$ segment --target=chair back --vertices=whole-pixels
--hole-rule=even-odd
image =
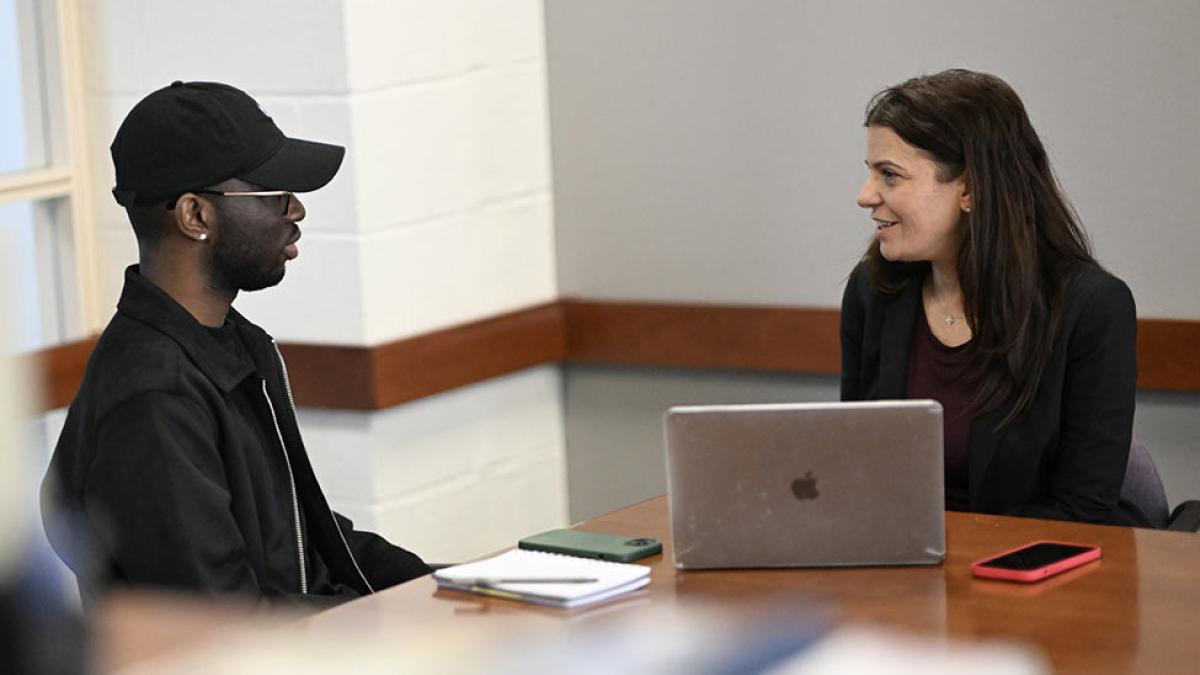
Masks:
[[[1149,451],[1136,437],[1131,444],[1128,462],[1123,484],[1120,493],[1120,499],[1136,508],[1154,528],[1162,529],[1167,526],[1170,513],[1165,491],[1159,474]]]

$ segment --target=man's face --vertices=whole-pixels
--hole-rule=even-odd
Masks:
[[[219,291],[230,292],[259,290],[279,284],[285,273],[285,263],[299,255],[295,244],[301,235],[296,223],[304,217],[305,211],[299,199],[293,196],[270,196],[262,197],[202,195],[212,200],[219,216],[219,224],[206,261],[210,285]],[[260,191],[264,188],[234,178],[214,186],[214,190],[231,192]]]

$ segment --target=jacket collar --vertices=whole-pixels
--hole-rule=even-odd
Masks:
[[[124,287],[117,307],[118,312],[160,331],[176,342],[195,365],[222,391],[229,392],[248,376],[255,372],[255,368],[231,354],[183,307],[165,292],[140,274],[138,265],[132,265],[126,269]],[[271,340],[267,334],[231,308],[228,317],[239,329],[248,349],[253,353],[262,351],[251,340],[261,343],[263,339]]]
[[[888,303],[885,310],[880,348],[880,369],[877,384],[877,390],[872,397],[878,399],[904,399],[907,387],[907,372],[913,331],[920,308],[922,282],[921,278],[912,278],[904,287],[893,302]]]

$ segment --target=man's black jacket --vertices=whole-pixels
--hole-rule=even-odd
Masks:
[[[284,365],[271,337],[233,310],[227,317],[250,360],[224,348],[212,332],[133,267],[128,268],[117,312],[97,343],[53,455],[43,489],[43,516],[49,540],[78,575],[85,602],[113,583],[162,586],[216,594],[238,594],[283,603],[328,604],[362,595],[430,572],[418,557],[372,533],[353,530],[350,521],[332,512],[314,474],[299,433]],[[94,553],[87,562],[72,554],[85,542]]]

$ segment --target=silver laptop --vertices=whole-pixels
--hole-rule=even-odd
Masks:
[[[839,403],[699,406],[672,407],[665,416],[666,458],[675,565],[685,569],[726,568],[937,564],[945,557],[942,406],[934,400]]]

